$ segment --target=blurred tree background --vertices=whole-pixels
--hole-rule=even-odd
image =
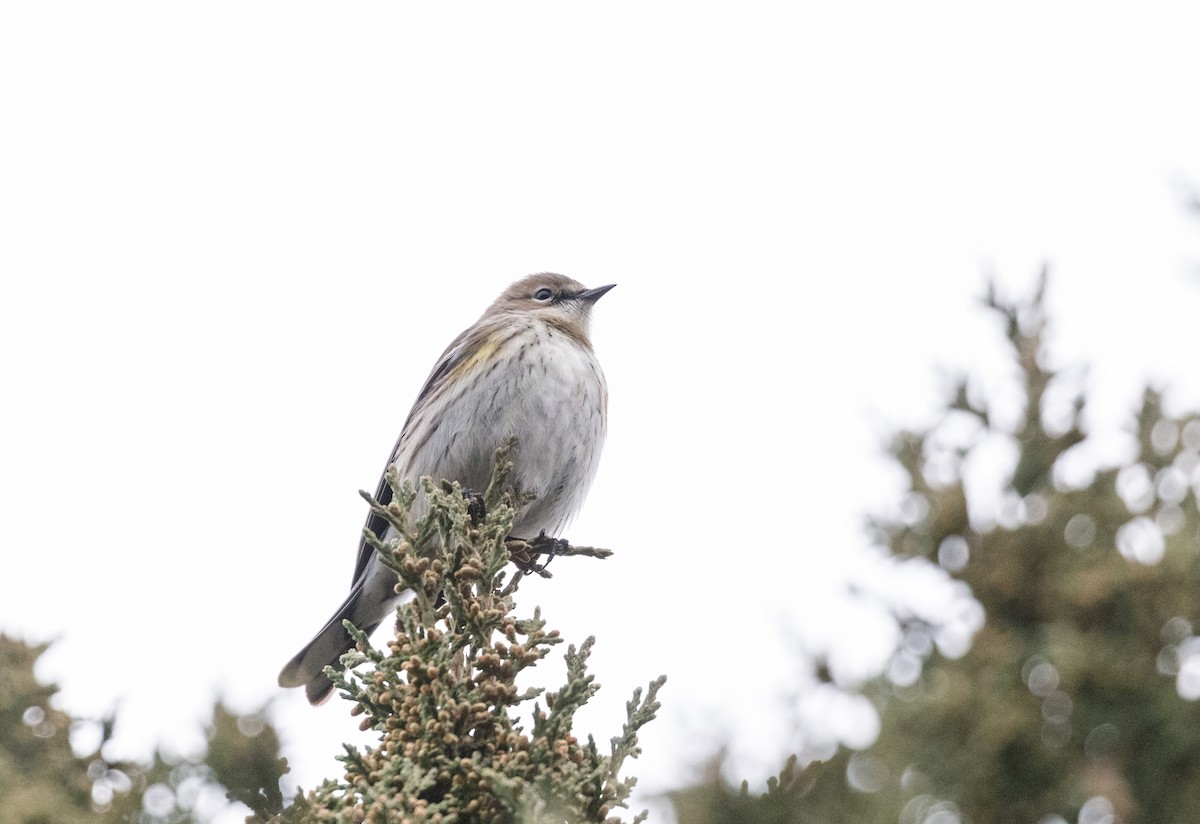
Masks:
[[[140,824],[199,824],[230,808],[233,797],[256,809],[276,808],[282,801],[280,779],[287,769],[279,754],[279,737],[262,710],[238,715],[218,700],[206,729],[205,752],[182,758],[156,751],[149,763],[108,759],[104,754],[113,729],[113,719],[95,720],[73,718],[52,705],[56,687],[40,683],[34,676],[35,664],[48,645],[31,645],[0,634],[0,824],[72,824],[131,821]]]
[[[799,767],[791,761],[762,795],[726,784],[717,770],[701,785],[670,794],[681,824],[845,822],[921,824],[1194,822],[1200,819],[1200,523],[1196,506],[1200,474],[1200,415],[1167,415],[1160,391],[1146,390],[1131,425],[1124,459],[1113,466],[1094,466],[1082,417],[1086,405],[1079,370],[1055,370],[1045,348],[1044,277],[1034,296],[1009,302],[990,290],[985,303],[1001,319],[1026,403],[1017,425],[1001,424],[970,380],[962,379],[952,388],[940,420],[926,430],[899,433],[890,448],[911,487],[894,516],[871,524],[893,563],[938,565],[952,586],[968,588],[977,608],[936,621],[919,609],[895,609],[903,638],[885,674],[860,688],[878,710],[882,728],[874,746]],[[1010,455],[1010,473],[1000,482],[981,481],[978,466],[998,453]]]

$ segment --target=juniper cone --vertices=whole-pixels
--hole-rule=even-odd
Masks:
[[[516,437],[512,480],[519,489],[537,496],[517,513],[512,534],[522,536],[557,535],[578,512],[594,477],[606,431],[607,385],[588,338],[591,306],[614,285],[590,289],[563,275],[546,273],[529,276],[508,287],[480,318],[452,342],[435,365],[410,412],[387,463],[416,488],[421,476],[460,482],[464,489],[483,491],[491,479],[495,452],[507,439]],[[360,541],[350,594],[314,638],[283,668],[278,680],[282,687],[304,687],[310,703],[317,704],[326,699],[334,686],[322,669],[339,665],[340,656],[355,644],[342,624],[345,619],[369,634],[392,612],[402,595],[395,594],[397,575],[383,565],[364,538]],[[365,525],[386,541],[395,536],[381,517],[370,515]],[[382,476],[375,497],[384,506],[391,500],[391,488]],[[414,520],[423,514],[424,503],[419,496],[413,510]]]

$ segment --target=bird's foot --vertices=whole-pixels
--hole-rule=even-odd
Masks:
[[[564,539],[548,537],[543,529],[535,539],[525,539],[509,536],[504,540],[513,562],[523,574],[535,573],[546,578],[553,577],[546,568],[555,556],[572,554],[572,549],[568,541]]]
[[[551,578],[551,574],[546,568],[551,560],[556,557],[581,555],[590,557],[605,558],[612,554],[612,550],[583,546],[573,546],[565,539],[548,537],[543,529],[534,539],[524,539],[512,536],[506,537],[505,544],[510,554],[510,560],[518,568],[508,585],[500,593],[506,596],[515,591],[520,580],[527,574],[533,573],[545,578]]]
[[[462,492],[463,497],[467,502],[467,512],[470,518],[473,527],[478,527],[486,520],[487,514],[487,508],[483,494],[470,489],[464,489]]]

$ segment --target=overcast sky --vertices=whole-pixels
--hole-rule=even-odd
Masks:
[[[1146,379],[1171,384],[1173,409],[1200,406],[1200,222],[1184,208],[1189,186],[1200,186],[1200,6],[1189,3],[643,3],[495,5],[13,2],[0,5],[0,372],[4,394],[0,443],[0,630],[56,643],[40,674],[60,681],[68,710],[97,716],[120,702],[117,752],[143,753],[157,740],[186,749],[217,688],[243,708],[273,696],[296,777],[306,788],[338,772],[332,758],[356,726],[339,700],[317,710],[274,686],[277,671],[345,596],[364,508],[355,490],[373,487],[413,399],[439,352],[515,278],[544,269],[618,287],[596,305],[593,342],[610,381],[610,436],[591,496],[567,537],[618,550],[612,560],[556,562],[554,579],[521,588],[522,610],[538,605],[569,640],[598,636],[592,667],[604,689],[579,723],[603,740],[616,733],[629,692],[665,671],[664,712],[644,733],[643,790],[679,783],[708,747],[729,739],[739,773],[758,782],[797,741],[777,720],[804,682],[798,641],[833,653],[845,675],[865,675],[885,657],[892,637],[880,613],[848,599],[846,582],[878,579],[861,519],[899,499],[899,477],[878,455],[887,431],[930,419],[948,371],[970,368],[1001,392],[1006,372],[998,325],[976,308],[988,273],[1016,293],[1049,262],[1058,362],[1091,361],[1095,428],[1117,428]],[[832,735],[867,744],[871,724],[852,708],[833,713]],[[537,668],[551,687],[563,676],[559,665]]]

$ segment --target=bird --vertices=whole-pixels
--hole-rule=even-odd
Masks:
[[[464,490],[485,490],[491,478],[496,450],[511,437],[516,441],[511,479],[516,487],[535,496],[517,512],[511,534],[558,536],[579,511],[595,476],[607,428],[607,383],[590,341],[590,323],[593,305],[616,284],[590,288],[562,274],[539,273],[514,282],[466,329],[449,344],[430,372],[402,428],[377,487],[375,499],[386,507],[392,495],[385,473],[394,466],[399,479],[418,489],[421,476],[459,483]],[[283,688],[303,687],[311,705],[323,704],[335,686],[323,668],[339,666],[341,656],[356,643],[342,625],[345,619],[369,635],[405,596],[396,593],[397,575],[382,563],[364,536],[360,541],[350,592],[323,628],[282,669],[278,681]],[[395,536],[381,516],[369,514],[365,526],[386,542]],[[413,519],[420,519],[425,507],[420,494],[413,506]]]

